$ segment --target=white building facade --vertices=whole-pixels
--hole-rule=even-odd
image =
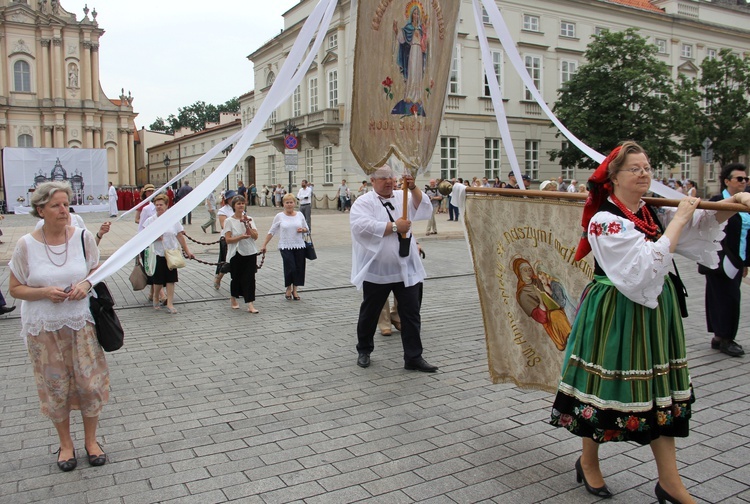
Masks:
[[[715,56],[720,48],[729,48],[742,56],[750,52],[750,7],[723,2],[684,0],[627,1],[581,0],[540,0],[533,2],[511,0],[498,3],[516,47],[546,101],[551,107],[557,98],[559,87],[585,63],[583,55],[593,35],[602,30],[619,31],[634,26],[658,48],[658,57],[671,67],[675,79],[679,73],[697,77],[702,59]],[[334,194],[342,178],[352,183],[364,178],[349,151],[348,123],[351,90],[355,25],[350,18],[351,1],[340,1],[326,39],[301,85],[290,99],[274,112],[247,156],[253,158],[256,183],[288,183],[284,163],[283,129],[293,122],[300,135],[299,168],[293,179],[313,181],[317,193]],[[460,17],[444,117],[427,178],[481,177],[506,179],[510,166],[504,152],[489,93],[485,83],[471,0],[461,0]],[[486,16],[485,25],[513,139],[513,147],[523,170],[536,182],[561,175],[567,179],[586,180],[590,170],[562,169],[558,163],[549,161],[548,151],[558,148],[565,137],[556,137],[557,131],[529,95],[510,63]],[[254,65],[255,91],[240,98],[243,127],[251,120],[271,86],[305,20],[317,2],[304,0],[284,14],[285,30],[248,56]],[[658,175],[693,180],[710,194],[718,185],[715,167],[685,153],[680,164]]]

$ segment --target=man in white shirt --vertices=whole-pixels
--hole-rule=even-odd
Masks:
[[[220,232],[216,231],[216,199],[213,190],[206,199],[205,202],[205,207],[209,214],[209,220],[201,226],[204,233],[206,233],[206,229],[210,226],[212,234],[217,234]]]
[[[449,207],[449,214],[451,217],[449,220],[459,221],[459,212],[462,211],[465,203],[465,191],[466,187],[463,182],[463,178],[458,178],[457,182],[453,184],[450,196]]]
[[[572,179],[570,183],[567,188],[567,192],[570,193],[574,193],[578,191],[578,183],[576,179]]]
[[[117,203],[118,198],[116,189],[110,181],[109,183],[108,191],[109,213],[109,217],[117,217],[118,212]]]
[[[342,180],[342,182],[338,189],[337,193],[337,197],[339,200],[340,208],[338,209],[342,212],[347,211],[347,204],[350,199],[350,190],[346,184],[346,180]]]
[[[404,369],[434,373],[438,368],[427,363],[422,356],[420,302],[425,271],[419,257],[416,241],[410,232],[412,220],[428,220],[432,212],[432,205],[415,184],[412,175],[404,175],[409,191],[407,211],[408,220],[403,218],[403,191],[393,189],[396,184],[393,170],[385,164],[371,175],[373,191],[364,194],[354,202],[350,215],[352,239],[352,283],[363,291],[363,300],[360,309],[357,331],[358,366],[365,368],[370,365],[370,355],[374,348],[374,337],[380,313],[389,294],[393,292],[398,304],[398,310],[401,320],[401,334],[404,351]],[[408,256],[400,257],[400,239],[399,234],[407,234],[409,241]]]
[[[307,180],[301,180],[301,187],[298,192],[297,197],[299,204],[300,211],[304,216],[308,226],[308,229],[311,229],[311,213],[312,191],[312,187],[308,185]]]

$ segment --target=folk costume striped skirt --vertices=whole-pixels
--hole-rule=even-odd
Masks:
[[[667,276],[657,308],[651,309],[630,300],[620,293],[606,276],[596,276],[584,292],[578,314],[572,328],[566,351],[561,380],[552,410],[551,424],[568,429],[572,434],[590,438],[599,443],[610,441],[633,441],[645,445],[662,435],[677,437],[687,437],[694,396],[687,365],[684,331],[674,286]]]

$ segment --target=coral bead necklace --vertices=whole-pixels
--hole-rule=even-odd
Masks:
[[[613,202],[623,213],[630,221],[650,239],[657,239],[659,235],[659,228],[652,216],[650,211],[645,207],[641,211],[643,218],[640,218],[630,210],[613,194],[610,195]]]

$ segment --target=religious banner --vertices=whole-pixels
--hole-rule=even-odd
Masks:
[[[430,162],[442,119],[448,79],[451,65],[460,2],[444,0],[360,0],[358,8],[356,45],[355,51],[350,146],[355,159],[366,173],[370,173],[394,155],[415,175]]]
[[[581,233],[580,221],[583,206],[582,202],[487,195],[467,195],[465,221],[473,259],[486,336],[490,377],[494,383],[512,382],[520,387],[556,392],[564,353],[581,294],[593,275],[593,259],[590,255],[582,261],[573,261]]]

